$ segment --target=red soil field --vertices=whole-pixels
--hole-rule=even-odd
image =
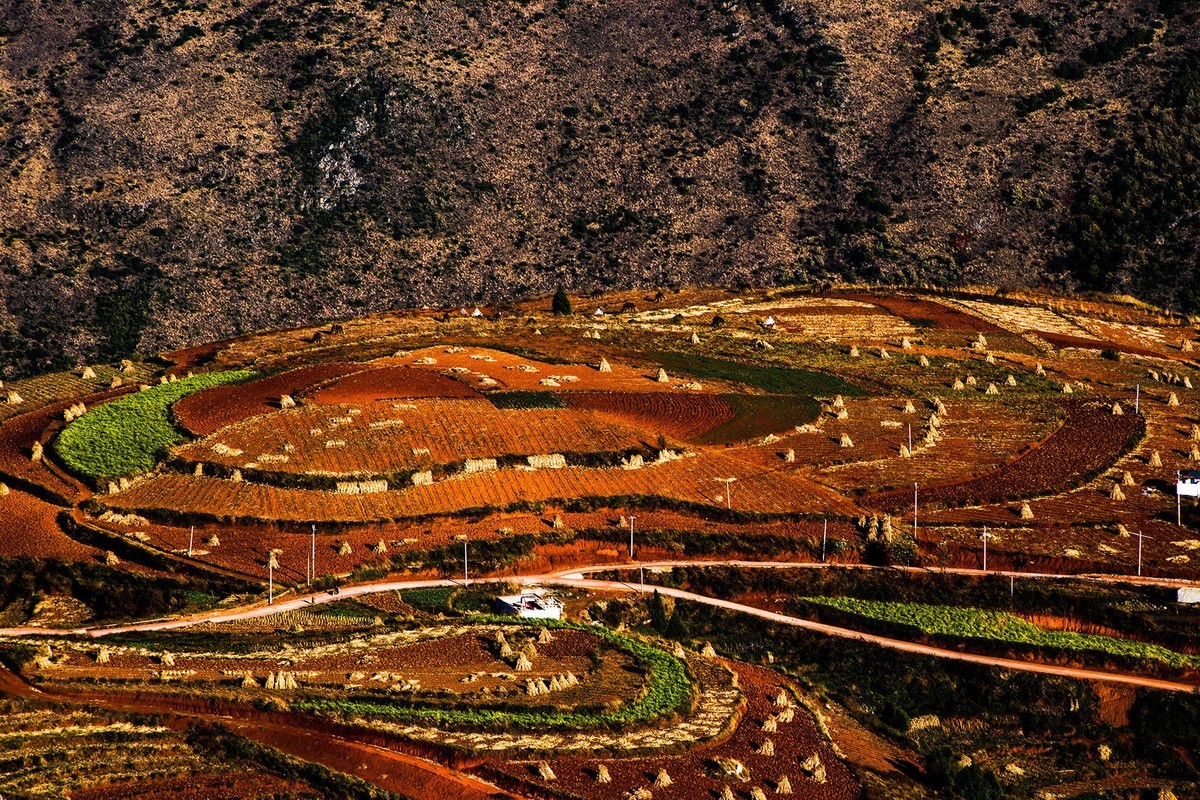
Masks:
[[[75,541],[63,532],[56,519],[62,509],[20,490],[12,488],[7,496],[0,496],[0,557],[15,557],[50,558],[72,561],[93,560],[102,554],[99,550]]]
[[[253,463],[264,472],[350,476],[372,476],[449,464],[463,459],[562,453],[612,453],[652,446],[653,438],[628,425],[592,412],[553,408],[517,410],[498,409],[486,400],[427,398],[401,403],[378,402],[355,407],[306,405],[275,415],[253,418],[179,450],[180,458],[241,468]]]
[[[243,384],[218,386],[182,398],[173,407],[175,419],[184,428],[196,435],[208,435],[222,428],[248,418],[279,410],[279,400],[282,395],[289,394],[293,395],[316,384],[364,369],[364,365],[349,363],[335,363],[300,368]]]
[[[480,773],[508,775],[515,791],[530,785],[575,797],[585,797],[596,800],[617,800],[639,786],[651,789],[655,798],[716,798],[723,785],[730,784],[738,797],[748,796],[750,787],[758,786],[774,797],[775,782],[787,774],[796,796],[821,800],[848,800],[859,795],[860,787],[847,766],[841,762],[820,734],[811,715],[802,707],[796,708],[793,722],[778,724],[776,733],[761,732],[762,721],[781,710],[773,704],[782,687],[790,684],[782,675],[766,669],[732,661],[721,661],[736,672],[748,705],[744,717],[731,738],[716,745],[694,748],[678,755],[623,759],[565,757],[549,760],[557,780],[542,782],[536,771],[536,761],[488,761]],[[725,756],[743,762],[751,779],[746,784],[712,775],[712,759]],[[827,781],[821,784],[807,777],[798,765],[816,753],[825,768]],[[665,769],[674,783],[667,789],[651,788],[658,771]],[[602,763],[608,768],[612,782],[600,785],[595,779],[595,769]],[[776,748],[773,756],[760,755],[755,750],[769,737]]]
[[[325,405],[370,403],[377,401],[418,398],[476,398],[480,396],[476,391],[458,380],[434,372],[403,366],[388,366],[358,372],[303,393],[304,397],[312,402]]]
[[[268,485],[171,474],[156,475],[134,484],[129,490],[103,498],[110,507],[148,511],[163,509],[238,519],[280,520],[285,522],[332,521],[359,522],[451,513],[490,506],[505,507],[516,503],[590,497],[654,496],[717,506],[724,491],[717,478],[738,477],[733,489],[735,508],[755,511],[841,514],[858,512],[854,504],[837,493],[781,471],[766,471],[713,453],[634,470],[575,468],[529,471],[508,469],[453,478],[425,486],[374,494],[346,495],[323,491],[279,488]]]
[[[951,308],[935,301],[893,296],[879,296],[867,294],[841,294],[836,296],[840,298],[873,304],[912,323],[924,320],[931,320],[937,329],[988,333],[1003,330],[997,326],[977,317]]]
[[[1060,348],[1076,348],[1100,350],[1111,349],[1135,355],[1149,356],[1155,358],[1164,358],[1163,352],[1149,348],[1130,344],[1037,330],[1033,330],[1033,334]]]
[[[1053,494],[1072,488],[1087,476],[1110,466],[1143,430],[1142,418],[1132,414],[1113,416],[1107,402],[1062,401],[1065,418],[1063,425],[1040,445],[994,472],[971,480],[922,488],[919,500],[924,504],[962,505],[995,502],[1014,498]],[[867,495],[862,503],[878,509],[907,508],[912,496],[908,489]]]
[[[99,785],[71,791],[71,800],[140,800],[148,797],[175,800],[241,800],[248,797],[319,797],[320,793],[307,784],[263,773],[212,773],[153,778],[149,777],[128,782]]]
[[[562,397],[570,408],[591,410],[632,422],[650,433],[685,440],[692,440],[733,419],[735,410],[726,402],[716,395],[654,392],[588,392],[563,392]]]

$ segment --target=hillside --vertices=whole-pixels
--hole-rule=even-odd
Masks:
[[[1182,311],[1198,310],[1200,63],[1198,14],[1183,0],[958,4],[942,0],[816,3],[595,0],[496,2],[228,0],[142,3],[5,0],[0,13],[0,356],[8,377],[86,359],[152,352],[261,328],[335,318],[404,305],[498,302],[551,290],[560,280],[578,292],[600,287],[799,282],[845,277],[887,282],[1026,284],[1125,291]]]

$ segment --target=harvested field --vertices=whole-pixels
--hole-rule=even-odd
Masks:
[[[88,786],[71,792],[71,800],[141,800],[148,797],[165,798],[172,800],[242,800],[249,797],[273,797],[320,798],[322,794],[307,784],[262,773],[196,773],[172,777],[150,777]]]
[[[294,395],[317,384],[364,369],[364,365],[351,363],[332,363],[300,368],[243,384],[213,387],[182,398],[173,407],[175,420],[188,431],[200,437],[248,418],[279,410],[279,398],[284,395]]]
[[[917,336],[917,330],[909,322],[876,305],[873,300],[864,302],[848,299],[810,298],[811,302],[803,304],[791,303],[787,305],[756,310],[758,316],[772,316],[777,320],[776,330],[806,337],[844,339],[878,342],[897,340],[904,336]]]
[[[556,779],[544,782],[536,771],[537,760],[489,761],[477,772],[486,776],[499,776],[498,784],[517,792],[532,786],[599,800],[619,800],[640,787],[650,790],[655,797],[699,798],[718,797],[723,785],[730,785],[744,798],[751,787],[759,787],[773,797],[780,777],[786,774],[797,797],[846,800],[859,796],[859,784],[820,734],[809,712],[803,707],[794,708],[791,722],[779,722],[774,733],[761,732],[762,723],[782,710],[774,702],[781,690],[794,691],[792,684],[776,672],[740,663],[721,661],[738,674],[738,683],[746,699],[746,710],[731,737],[710,746],[697,747],[677,755],[627,759],[562,757],[549,760]],[[750,779],[745,783],[723,775],[715,765],[715,758],[731,758],[743,764]],[[816,754],[826,780],[819,782],[801,768],[801,764]],[[654,788],[653,781],[665,769],[673,784],[667,789]],[[604,764],[612,780],[606,784],[596,782],[596,770]],[[766,738],[773,742],[773,755],[758,752]]]
[[[717,506],[721,488],[716,479],[737,476],[735,508],[768,513],[854,513],[855,506],[840,495],[783,472],[764,472],[736,460],[713,454],[679,460],[635,470],[570,468],[529,472],[506,470],[468,475],[402,491],[359,495],[347,495],[180,475],[157,475],[134,484],[129,490],[103,498],[106,505],[119,509],[143,510],[151,514],[158,509],[222,518],[279,520],[287,522],[330,521],[364,522],[514,505],[519,503],[588,498],[652,497]]]
[[[402,403],[378,402],[356,406],[303,406],[271,416],[254,418],[225,429],[200,442],[179,448],[178,453],[183,460],[277,473],[347,476],[386,475],[459,463],[466,459],[563,453],[582,454],[622,452],[652,446],[641,431],[592,412],[550,408],[518,410],[499,409],[482,399],[438,399]]]
[[[692,441],[734,419],[735,411],[725,396],[702,394],[631,392],[570,392],[562,395],[570,408],[593,411],[629,422],[653,435],[661,434],[671,438]]]
[[[407,366],[390,366],[364,370],[300,393],[309,401],[323,405],[354,404],[365,404],[381,401],[418,398],[478,398],[479,393],[462,382],[440,374]]]
[[[933,300],[909,297],[863,294],[865,295],[840,295],[846,299],[878,306],[920,328],[932,328],[940,330],[979,332],[988,333],[1001,330],[998,326],[979,317]]]
[[[1142,418],[1134,415],[1113,416],[1109,403],[1076,401],[1061,403],[1065,415],[1063,425],[1041,445],[992,473],[968,481],[923,487],[920,494],[921,503],[928,505],[966,505],[1053,494],[1069,489],[1115,462],[1144,430]],[[905,508],[912,495],[906,490],[870,494],[863,499],[864,504],[881,509]]]
[[[31,458],[31,448],[35,442],[47,442],[51,432],[62,427],[64,410],[78,401],[67,400],[56,402],[41,409],[12,418],[0,425],[0,472],[34,484],[65,503],[86,499],[92,492],[46,456],[35,462]],[[85,400],[91,406],[104,400],[122,393],[122,391],[88,396]],[[50,449],[46,446],[47,456]]]
[[[1161,358],[1164,354],[1151,348],[1125,343],[1119,343],[1108,340],[1101,340],[1078,335],[1071,335],[1050,331],[1034,330],[1034,334],[1059,348],[1069,348],[1088,349],[1101,351],[1111,349],[1130,354]]]
[[[1018,333],[1030,331],[1046,331],[1058,334],[1074,336],[1087,334],[1085,330],[1065,316],[1047,308],[1013,303],[1009,304],[976,300],[964,300],[956,299],[945,301],[949,306],[963,308],[967,313],[974,314],[1003,328]]]

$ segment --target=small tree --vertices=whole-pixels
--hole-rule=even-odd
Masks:
[[[552,312],[557,315],[570,315],[573,313],[571,303],[564,287],[560,284],[557,288],[552,301]]]

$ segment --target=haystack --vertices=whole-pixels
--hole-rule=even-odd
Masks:
[[[85,380],[93,380],[97,377],[95,372],[91,366],[85,366],[81,373],[81,378]]]
[[[904,444],[900,444],[899,454],[901,458],[911,458],[912,453],[908,446]]]
[[[102,646],[99,650],[96,656],[96,664],[107,664],[110,660],[110,650],[106,647]]]
[[[715,658],[717,654],[711,643],[706,641],[703,646],[701,652],[701,656],[707,658]]]
[[[977,338],[973,344],[976,349],[983,349],[987,347],[987,342],[986,338],[983,333],[979,333]]]
[[[966,387],[961,379],[956,378],[952,386],[952,390],[961,391]]]
[[[839,394],[840,395],[836,395],[832,403],[832,408],[837,409],[845,408],[844,407],[845,404],[843,396]]]
[[[774,701],[775,706],[782,708],[787,708],[792,706],[793,704],[791,696],[785,689],[781,688]]]
[[[1046,373],[1045,369],[1041,362],[1037,362],[1035,369],[1035,374],[1039,376],[1044,376]]]
[[[926,368],[930,366],[929,359],[925,355],[921,355],[918,362],[921,367]]]
[[[1121,523],[1118,523],[1117,528],[1117,534],[1123,538],[1129,538],[1131,534],[1125,525]]]
[[[1123,409],[1119,402],[1114,402],[1111,411],[1112,415],[1116,416],[1120,416],[1124,414]]]
[[[1130,471],[1127,470],[1123,472],[1122,485],[1127,486],[1135,486],[1136,484],[1135,480]]]
[[[259,684],[251,675],[247,674],[243,678],[241,682],[241,687],[245,689],[259,688]]]
[[[985,391],[985,395],[998,395],[999,393],[998,389],[994,383],[989,383]]]
[[[268,557],[268,566],[272,569],[278,569],[280,568],[278,560],[278,556],[282,551],[278,549],[270,549]]]
[[[552,529],[557,530],[561,530],[566,526],[561,516],[557,514],[552,518]]]
[[[948,412],[947,408],[940,398],[934,398],[934,409],[937,414],[943,416],[947,416]]]
[[[1123,501],[1126,499],[1119,483],[1114,483],[1109,493],[1109,499],[1116,501]]]
[[[112,389],[120,388],[122,386],[123,382],[120,376],[114,375],[112,379],[109,384],[109,388]]]
[[[381,539],[371,548],[373,553],[378,554],[383,554],[388,552],[388,547],[385,541]]]
[[[1158,450],[1153,450],[1148,461],[1148,466],[1153,467],[1162,467],[1162,461]]]
[[[653,784],[654,788],[665,788],[670,787],[673,783],[673,781],[665,769],[660,769],[655,778]]]
[[[608,361],[602,357],[599,364],[598,369],[599,372],[608,373],[612,373],[612,368]]]
[[[858,348],[855,346],[851,346],[848,356],[856,358],[860,355]]]
[[[790,448],[784,453],[784,458],[785,462],[790,463],[795,463],[795,449]]]
[[[701,344],[700,338],[696,332],[691,333],[690,343],[693,345],[697,345]]]
[[[976,386],[978,383],[977,379],[972,375],[967,375],[965,382],[967,386]]]
[[[204,467],[203,463],[198,462],[195,466],[193,470],[193,475],[197,477],[202,477],[204,474]]]
[[[1030,520],[1034,519],[1034,515],[1028,501],[1023,501],[1020,510],[1020,518],[1023,520]]]
[[[670,379],[667,373],[664,368],[659,368],[655,381],[659,383],[669,383]]]
[[[555,639],[549,628],[542,627],[538,636],[538,644],[549,644]]]
[[[1193,352],[1193,344],[1190,340],[1182,338],[1180,348],[1182,352]]]
[[[1190,435],[1190,439],[1193,441],[1200,441],[1200,425],[1193,424],[1191,428]]]
[[[281,409],[291,409],[296,407],[296,400],[290,395],[282,395],[280,399],[279,404]]]
[[[1189,460],[1195,462],[1200,462],[1200,446],[1193,445],[1189,454]]]
[[[787,775],[782,775],[776,784],[776,793],[780,795],[790,795],[794,793],[789,779]]]
[[[850,436],[846,433],[842,433],[839,443],[840,447],[845,448],[853,448],[854,444]]]
[[[341,556],[347,556],[351,555],[353,551],[350,543],[348,540],[344,540],[339,546],[338,555]]]
[[[1194,388],[1191,382],[1190,377],[1185,376],[1183,380],[1183,384],[1185,388],[1190,389]]]
[[[111,551],[105,551],[105,557],[104,555],[105,564],[109,566],[117,566],[120,562],[119,557]]]
[[[908,337],[902,337],[901,344],[901,348],[905,350],[910,350],[914,348],[911,342]]]
[[[234,469],[231,475],[230,480],[234,482],[241,482],[243,479],[243,477],[240,469]]]
[[[1005,381],[1005,385],[1011,387],[1017,386],[1017,381],[1014,375],[1009,374]]]
[[[541,761],[537,766],[537,772],[541,779],[548,781],[556,780],[556,775],[547,761]]]
[[[1073,390],[1069,383],[1063,383],[1061,393],[1067,395],[1073,394]]]
[[[911,400],[905,402],[905,405],[903,411],[907,414],[911,414],[916,413],[916,409],[914,405]]]
[[[788,723],[792,722],[795,716],[795,710],[793,706],[788,706],[777,713],[776,717],[779,723]]]
[[[923,442],[928,447],[933,447],[937,442],[937,434],[935,429],[929,429],[926,433]]]
[[[890,354],[885,348],[881,347],[877,349],[881,360],[887,360],[891,358]]]
[[[23,398],[17,391],[10,391],[7,395],[7,404],[12,405],[18,405],[24,402]]]
[[[673,646],[672,654],[677,658],[682,658],[686,656],[686,652],[681,643],[677,642]]]
[[[1171,392],[1168,397],[1167,401],[1167,405],[1173,407],[1179,406],[1179,401],[1175,392]]]
[[[940,427],[941,423],[940,419],[936,413],[930,415],[928,422],[929,427],[935,429]]]
[[[994,357],[991,353],[988,353],[985,360],[987,364],[993,365],[997,363]]]
[[[842,408],[837,411],[835,416],[837,420],[843,421],[849,419],[849,414],[847,409]]]
[[[763,723],[762,722],[761,730],[766,733],[773,733],[777,732],[778,722],[774,715],[769,715]]]
[[[726,784],[723,788],[719,797],[719,800],[736,800],[736,797],[732,790],[730,786]]]
[[[514,668],[517,671],[531,671],[533,667],[532,662],[526,654],[523,653],[519,654],[515,663]]]
[[[221,543],[219,537],[215,534],[208,538],[205,543],[207,547],[219,547]]]
[[[601,764],[597,767],[596,778],[596,783],[606,784],[611,782],[611,777],[608,769],[606,765]]]
[[[751,800],[767,800],[766,795],[763,789],[757,786],[752,788],[750,792],[750,796]]]
[[[35,462],[41,461],[43,456],[43,446],[40,441],[35,441],[31,447],[31,460]]]
[[[163,651],[159,657],[160,665],[167,667],[175,667],[175,660],[172,654],[168,651]]]

